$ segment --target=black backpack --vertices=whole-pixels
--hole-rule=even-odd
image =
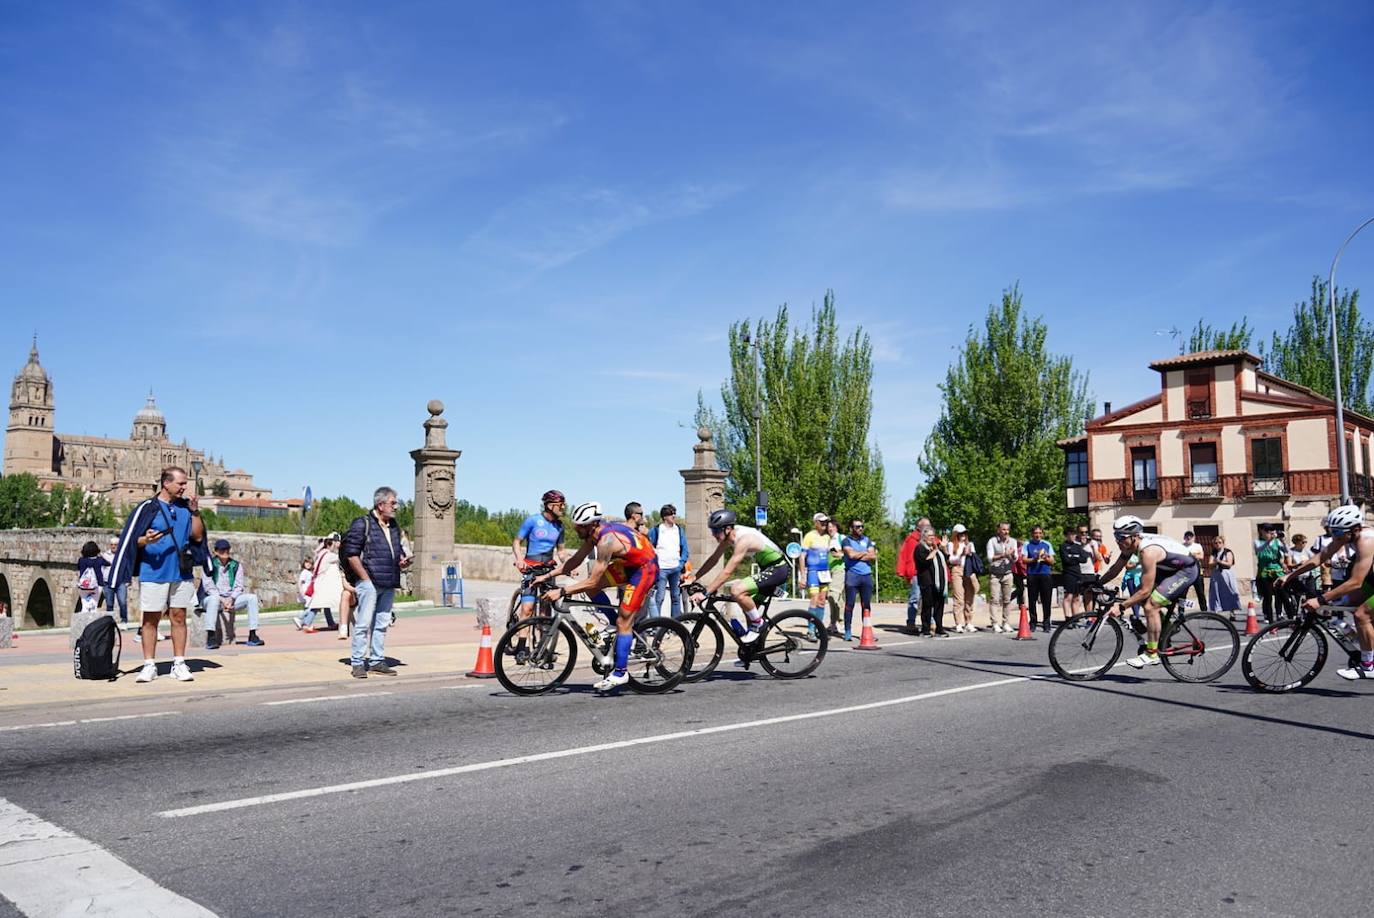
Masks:
[[[73,657],[75,679],[115,681],[119,671],[118,667],[122,645],[122,638],[113,616],[104,615],[87,625],[76,642]]]

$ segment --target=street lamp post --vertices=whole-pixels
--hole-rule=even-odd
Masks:
[[[752,347],[754,351],[754,379],[755,385],[753,415],[755,425],[756,457],[756,507],[766,508],[766,497],[762,489],[761,476],[761,429],[762,407],[761,376],[761,342],[752,336],[746,328],[742,339],[747,347]]]
[[[1351,503],[1349,481],[1341,379],[1341,368],[1337,334],[1337,325],[1335,311],[1335,274],[1338,263],[1345,249],[1359,232],[1374,223],[1374,218],[1370,218],[1360,225],[1346,238],[1333,259],[1328,279],[1328,301],[1334,380],[1335,420],[1338,438],[1337,455],[1341,505]]]

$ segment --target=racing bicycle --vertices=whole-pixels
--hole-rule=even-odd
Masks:
[[[1296,690],[1309,684],[1325,665],[1328,653],[1328,635],[1346,655],[1351,667],[1360,666],[1360,649],[1356,637],[1331,621],[1333,614],[1350,615],[1355,610],[1348,606],[1323,605],[1314,611],[1302,607],[1300,600],[1321,594],[1320,590],[1310,582],[1288,582],[1280,590],[1281,603],[1291,616],[1265,625],[1247,643],[1241,661],[1241,672],[1252,687],[1262,692],[1281,693]]]
[[[760,608],[764,622],[758,637],[751,643],[742,642],[730,619],[720,607],[721,603],[734,603],[733,597],[727,594],[708,594],[704,586],[694,583],[684,588],[685,593],[702,597],[702,611],[684,613],[678,620],[687,629],[696,651],[684,681],[694,682],[704,679],[714,671],[723,657],[727,637],[736,644],[739,658],[747,670],[755,661],[773,677],[787,679],[807,677],[820,665],[826,654],[829,635],[812,612],[796,609],[773,616],[767,615],[772,596],[766,598]]]
[[[500,683],[510,692],[521,695],[535,695],[551,691],[565,681],[576,664],[579,643],[590,653],[592,669],[600,676],[612,671],[616,630],[613,623],[616,610],[603,604],[565,598],[550,603],[541,597],[554,586],[547,582],[533,586],[540,598],[538,613],[515,623],[504,632],[495,649],[495,670]],[[690,671],[695,647],[687,628],[670,618],[656,617],[637,621],[633,627],[634,639],[627,668],[630,689],[642,693],[664,693],[676,687]]]
[[[1122,651],[1125,630],[1130,629],[1143,651],[1146,626],[1143,617],[1130,616],[1124,623],[1113,608],[1120,598],[1118,590],[1091,583],[1086,590],[1093,597],[1094,609],[1068,618],[1055,629],[1049,645],[1049,662],[1060,676],[1073,682],[1098,679],[1115,665]],[[1239,654],[1240,637],[1234,626],[1226,617],[1210,612],[1180,612],[1175,606],[1164,610],[1158,652],[1161,663],[1173,678],[1183,682],[1200,683],[1213,681],[1224,675],[1234,664]]]
[[[520,584],[512,595],[509,604],[506,626],[508,630],[516,625],[520,621],[521,597],[529,594],[533,587],[533,581],[540,576],[554,570],[558,566],[554,560],[544,562],[528,562],[523,569]],[[531,612],[548,615],[549,611],[546,603],[542,599],[536,602],[536,608]]]

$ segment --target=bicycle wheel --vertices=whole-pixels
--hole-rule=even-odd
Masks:
[[[787,679],[803,678],[813,672],[823,661],[828,644],[829,636],[824,627],[810,611],[793,610],[771,618],[756,641],[758,647],[750,652],[765,670],[776,678]]]
[[[1122,626],[1116,617],[1090,612],[1072,616],[1060,624],[1052,635],[1048,650],[1049,661],[1059,676],[1072,681],[1086,681],[1099,678],[1115,664],[1120,655],[1123,644]]]
[[[675,688],[684,678],[692,663],[694,646],[687,628],[675,620],[665,617],[656,617],[643,620],[634,627],[634,639],[627,667],[631,689],[641,693],[663,693]]]
[[[512,595],[508,610],[508,614],[506,622],[506,631],[518,625],[521,605],[521,592],[518,588]]]
[[[678,620],[687,630],[694,643],[693,663],[684,677],[685,682],[697,682],[709,676],[715,669],[722,658],[725,646],[724,635],[719,625],[710,615],[700,612],[684,613]]]
[[[1328,648],[1326,637],[1319,628],[1300,619],[1286,619],[1266,625],[1247,643],[1241,658],[1242,673],[1253,688],[1263,692],[1280,693],[1298,689],[1310,683],[1325,664]]]
[[[1161,637],[1158,652],[1164,668],[1178,681],[1193,683],[1211,682],[1221,677],[1233,666],[1240,652],[1240,638],[1234,626],[1223,616],[1208,612],[1198,612],[1182,615]]]
[[[561,626],[554,617],[536,616],[524,620],[503,634],[495,649],[495,669],[499,682],[510,692],[521,695],[535,695],[552,690],[566,679],[575,664],[577,653],[576,638],[566,626]]]

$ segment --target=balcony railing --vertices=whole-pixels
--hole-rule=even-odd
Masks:
[[[1188,418],[1193,420],[1202,419],[1209,419],[1213,416],[1210,398],[1202,399],[1189,399],[1186,406]]]
[[[1212,500],[1219,499],[1222,494],[1221,482],[1217,478],[1192,480],[1187,482],[1182,496],[1187,499],[1200,500]]]
[[[1276,476],[1249,476],[1247,482],[1247,495],[1257,497],[1284,497],[1291,493],[1287,476],[1282,474]]]

